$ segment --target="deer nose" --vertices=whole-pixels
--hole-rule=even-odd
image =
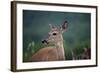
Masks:
[[[47,43],[47,40],[42,40],[42,43]]]

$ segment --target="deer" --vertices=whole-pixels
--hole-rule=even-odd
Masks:
[[[62,35],[66,30],[68,26],[68,22],[66,21],[64,21],[62,25],[61,24],[60,28],[58,28],[51,24],[49,24],[51,30],[48,34],[46,38],[43,40],[42,41],[43,44],[48,44],[46,45],[51,44],[55,45],[54,46],[50,46],[42,48],[40,50],[33,54],[30,60],[30,61],[34,62],[35,60],[35,62],[42,61],[61,61],[65,60],[65,56],[63,42],[63,36]]]

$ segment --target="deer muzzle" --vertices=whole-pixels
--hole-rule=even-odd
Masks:
[[[48,41],[46,40],[42,40],[43,45],[44,44],[48,44]]]

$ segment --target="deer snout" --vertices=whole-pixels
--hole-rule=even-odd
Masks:
[[[48,44],[47,40],[42,40],[43,45],[44,44]]]

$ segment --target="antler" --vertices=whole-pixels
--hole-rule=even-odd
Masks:
[[[55,28],[56,27],[51,24],[49,24],[49,25],[51,29]]]

